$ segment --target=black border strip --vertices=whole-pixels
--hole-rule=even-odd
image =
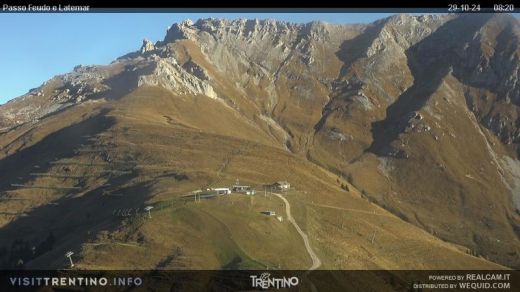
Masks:
[[[93,10],[100,13],[106,9],[128,12],[134,12],[137,10],[141,12],[148,12],[160,9],[169,12],[173,9],[182,9],[182,12],[194,11],[219,12],[242,12],[246,11],[263,12],[277,12],[272,9],[282,12],[362,12],[372,12],[376,11],[393,12],[409,11],[409,10],[425,12],[429,11],[434,12],[447,12],[449,5],[454,4],[460,6],[464,4],[470,5],[479,4],[482,11],[488,8],[493,9],[494,4],[515,4],[515,0],[478,0],[474,1],[450,0],[425,1],[399,0],[386,1],[376,0],[348,1],[329,0],[309,1],[297,1],[267,0],[243,2],[219,0],[220,1],[198,0],[195,6],[193,1],[164,1],[157,0],[135,1],[83,0],[41,0],[27,1],[3,0],[0,4],[17,5],[59,5],[88,6]]]
[[[423,270],[419,271],[401,270],[320,270],[311,271],[293,270],[253,270],[249,271],[239,270],[193,270],[119,271],[85,271],[81,270],[39,271],[22,271],[0,271],[0,291],[32,291],[44,287],[64,290],[86,288],[78,283],[70,284],[69,279],[94,279],[95,285],[88,284],[88,291],[105,291],[110,290],[126,291],[136,289],[141,291],[258,291],[267,288],[258,286],[258,281],[278,279],[278,283],[284,282],[283,287],[273,287],[276,283],[272,280],[267,289],[274,290],[278,288],[287,289],[291,291],[306,291],[314,288],[318,291],[415,291],[446,290],[451,291],[460,289],[478,291],[493,289],[508,291],[520,291],[520,271],[508,270]],[[46,277],[49,284],[52,278],[63,278],[66,284],[57,286],[42,284]],[[98,284],[102,278],[106,279],[106,285]],[[124,282],[122,286],[120,280]]]
[[[20,11],[16,12],[8,11],[3,11],[0,5],[0,14],[39,13],[393,13],[397,14],[402,13],[442,14],[451,13],[458,13],[462,14],[466,13],[511,13],[520,14],[520,7],[515,7],[513,11],[498,11],[493,8],[487,8],[483,7],[478,11],[451,11],[447,8],[382,8],[188,8],[166,7],[162,8],[152,7],[99,7],[87,5],[78,5],[81,6],[89,6],[88,11],[63,11],[59,12],[53,11]]]

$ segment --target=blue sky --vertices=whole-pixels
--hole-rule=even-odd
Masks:
[[[280,13],[180,13],[161,14],[157,13],[126,13],[114,14],[110,13],[60,14],[5,14],[0,14],[0,21],[2,44],[0,48],[0,104],[25,93],[30,89],[38,86],[53,76],[69,72],[78,64],[106,64],[118,57],[140,48],[143,38],[147,38],[154,42],[163,39],[168,26],[188,18],[194,20],[207,17],[276,19],[297,22],[308,22],[314,20],[320,20],[331,23],[367,23],[391,15],[378,13],[296,13],[292,14]]]

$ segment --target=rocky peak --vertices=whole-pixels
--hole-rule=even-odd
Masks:
[[[165,37],[163,42],[165,43],[169,43],[174,41],[178,39],[188,39],[192,38],[192,36],[196,31],[196,30],[193,25],[193,21],[189,20],[191,19],[187,19],[179,23],[177,23],[173,25],[168,29]]]
[[[155,46],[152,42],[147,39],[144,39],[140,50],[141,52],[141,54],[146,54],[144,53],[150,52],[155,50]]]
[[[180,25],[184,27],[190,27],[194,24],[192,20],[191,19],[187,19],[183,21],[182,21]]]

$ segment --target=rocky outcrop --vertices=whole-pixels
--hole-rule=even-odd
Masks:
[[[205,95],[211,98],[217,98],[217,95],[211,85],[207,81],[208,78],[204,71],[196,66],[186,66],[186,68],[178,64],[176,60],[172,58],[166,59],[156,58],[155,68],[151,74],[147,75],[143,75],[139,77],[138,86],[148,85],[155,86],[159,86],[170,90],[176,94],[183,95],[189,94],[192,95]]]
[[[144,54],[149,52],[153,52],[155,50],[155,46],[152,42],[147,39],[144,39],[140,50],[141,54]]]
[[[193,27],[193,23],[194,22],[189,19],[188,19],[184,21],[183,22],[174,24],[168,29],[163,43],[167,43],[172,42],[179,39],[189,39],[193,36],[194,36],[196,32],[196,28]]]

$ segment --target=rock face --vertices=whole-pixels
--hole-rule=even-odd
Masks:
[[[204,95],[213,98],[217,98],[217,95],[210,84],[206,81],[208,77],[204,73],[203,69],[195,70],[199,67],[192,66],[188,66],[188,70],[179,65],[175,59],[156,59],[155,68],[151,74],[147,75],[143,75],[139,77],[138,86],[149,85],[162,87],[173,91],[182,95],[188,94],[193,95]]]
[[[520,26],[517,18],[506,15],[481,14],[477,15],[415,16],[397,15],[366,25],[335,25],[318,22],[299,24],[269,20],[244,20],[202,19],[195,22],[189,20],[170,26],[163,40],[154,44],[145,39],[139,51],[122,57],[107,66],[79,66],[71,73],[54,77],[45,84],[0,107],[0,127],[12,127],[37,120],[58,110],[90,102],[119,99],[137,88],[162,87],[181,99],[203,96],[218,100],[242,119],[243,123],[261,129],[283,149],[347,178],[371,200],[402,218],[445,240],[466,246],[478,254],[511,267],[520,267],[519,241],[520,217],[519,178],[520,126]]]

